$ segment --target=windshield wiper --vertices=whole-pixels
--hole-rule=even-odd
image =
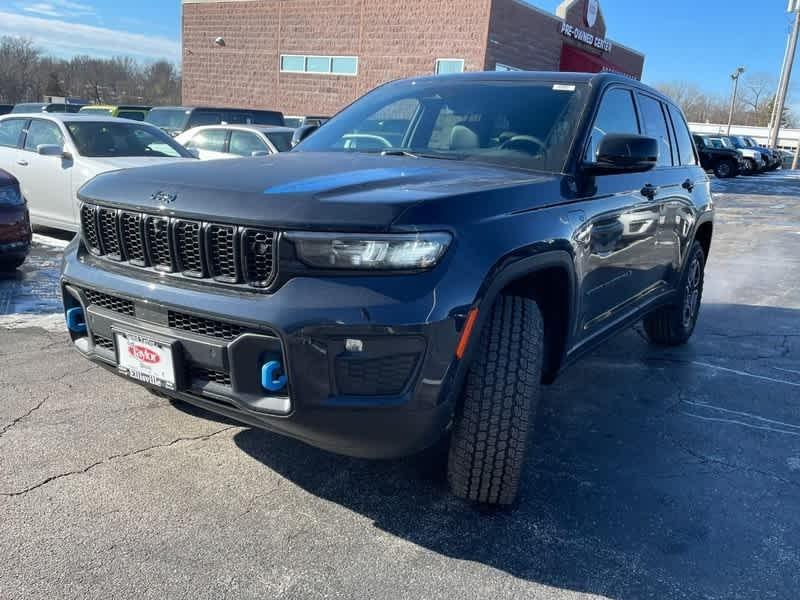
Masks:
[[[420,152],[397,148],[386,148],[379,153],[383,156],[403,156],[415,158],[427,158],[449,160],[459,160],[463,158],[462,156],[458,156],[432,152]]]

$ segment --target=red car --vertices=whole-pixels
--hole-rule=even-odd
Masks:
[[[0,169],[0,271],[6,272],[13,271],[23,263],[29,251],[32,235],[29,215],[26,203],[21,194],[18,180],[7,172]]]

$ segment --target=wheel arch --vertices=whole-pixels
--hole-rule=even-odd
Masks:
[[[503,293],[510,293],[535,300],[542,314],[545,327],[545,355],[543,359],[543,382],[552,382],[564,361],[569,340],[574,327],[577,302],[577,286],[573,256],[565,250],[552,250],[517,259],[503,259],[496,264],[477,296],[473,306],[478,308],[478,316],[465,353],[462,359],[456,389],[460,389],[465,374],[472,360],[480,336],[495,300]]]

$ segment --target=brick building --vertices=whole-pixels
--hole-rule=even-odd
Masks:
[[[564,0],[553,15],[520,0],[183,0],[183,102],[187,105],[217,105],[278,109],[289,115],[332,114],[382,82],[410,76],[459,71],[511,70],[618,71],[640,79],[645,56],[606,38],[606,23],[598,0]]]

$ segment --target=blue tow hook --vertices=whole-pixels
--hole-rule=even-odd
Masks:
[[[276,373],[282,370],[282,364],[278,361],[273,360],[264,364],[261,369],[261,385],[265,390],[273,392],[278,392],[286,386],[287,378],[285,374],[283,374],[276,378]]]
[[[74,333],[79,334],[86,333],[87,329],[83,308],[81,307],[74,307],[66,310],[66,323],[69,330]]]

